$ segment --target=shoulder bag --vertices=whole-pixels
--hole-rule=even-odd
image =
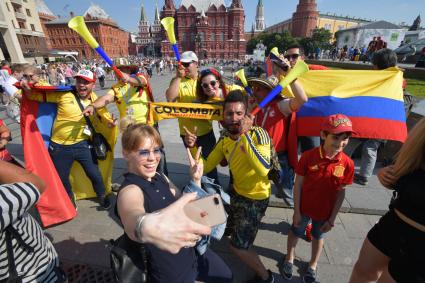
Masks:
[[[105,160],[107,156],[107,151],[112,149],[103,135],[99,133],[97,133],[93,125],[88,117],[84,115],[86,122],[92,133],[91,141],[92,151],[97,160]],[[84,108],[79,98],[76,93],[73,93],[82,112]]]

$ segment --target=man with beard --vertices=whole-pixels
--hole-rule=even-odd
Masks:
[[[229,133],[219,140],[212,151],[204,161],[204,172],[210,172],[224,157],[227,161],[233,178],[233,190],[231,197],[230,214],[232,218],[229,222],[234,224],[231,239],[230,250],[246,264],[256,272],[255,282],[274,282],[274,278],[270,270],[267,270],[254,249],[253,245],[261,220],[264,215],[268,205],[271,189],[271,184],[267,177],[271,164],[270,151],[271,141],[269,136],[265,130],[259,127],[253,127],[253,117],[247,113],[247,98],[240,89],[229,92],[224,101],[223,125]],[[185,127],[186,134],[185,139],[186,145],[191,148],[192,155],[196,154],[195,144],[198,138]]]
[[[77,101],[78,98],[83,106],[87,107],[96,100],[97,97],[93,90],[95,86],[96,78],[92,71],[86,70],[80,70],[74,77],[76,80],[76,93],[70,92],[51,92],[43,93],[30,92],[28,87],[24,81],[22,84],[25,94],[30,100],[45,102],[57,103],[57,115],[53,125],[52,134],[49,147],[49,153],[60,178],[72,202],[76,206],[74,195],[69,178],[72,165],[76,160],[82,167],[92,184],[100,204],[103,209],[108,209],[111,205],[109,197],[105,195],[105,187],[97,162],[93,156],[90,149],[89,140],[92,134],[88,126]],[[97,113],[100,120],[109,125],[113,125],[113,121],[109,112],[105,109],[99,109]],[[24,78],[30,83],[34,83],[35,72],[33,68],[27,68],[24,72]]]

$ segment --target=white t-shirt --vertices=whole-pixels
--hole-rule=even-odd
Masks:
[[[18,91],[18,89],[13,85],[18,81],[15,77],[11,76],[6,80],[3,87],[4,87],[5,94],[10,98],[14,96]]]
[[[102,67],[99,66],[95,68],[97,69],[95,70],[97,78],[98,78],[105,75],[105,73]]]

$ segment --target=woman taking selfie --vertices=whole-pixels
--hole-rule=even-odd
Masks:
[[[186,204],[196,199],[196,194],[186,194],[179,199],[179,191],[171,187],[165,176],[155,172],[160,160],[160,149],[162,142],[158,133],[154,128],[146,125],[131,125],[123,132],[122,139],[123,155],[128,164],[128,169],[117,198],[117,210],[126,234],[130,240],[144,244],[147,258],[148,282],[192,282],[199,280],[206,282],[232,282],[232,272],[220,257],[209,249],[200,257],[193,248],[202,235],[210,234],[210,227],[205,226],[195,223],[186,216],[183,209]],[[200,151],[198,151],[197,158],[193,159],[189,152],[190,175],[193,182],[200,187],[203,171],[203,164],[198,162]]]

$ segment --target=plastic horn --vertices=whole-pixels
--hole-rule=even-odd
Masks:
[[[161,24],[162,24],[167,34],[168,39],[172,45],[173,50],[177,61],[180,61],[180,54],[179,54],[177,42],[175,37],[174,26],[174,21],[175,21],[173,17],[166,17],[161,20]]]
[[[286,87],[293,81],[301,75],[305,73],[309,70],[307,65],[304,61],[300,60],[298,60],[294,67],[279,83],[276,87],[272,89],[266,97],[262,100],[258,106],[251,111],[251,114],[255,116],[259,111],[259,110],[263,108],[270,102],[278,95],[280,94],[282,90]]]
[[[96,40],[92,35],[88,29],[82,16],[76,16],[71,19],[68,23],[68,27],[70,28],[79,34],[89,45],[92,48],[109,64],[114,71],[118,77],[122,78],[122,74],[120,70],[114,66],[112,61],[104,51]]]
[[[273,47],[270,52],[270,53],[275,55],[275,56],[279,57],[279,52],[277,47]]]
[[[253,92],[251,88],[248,84],[244,73],[244,69],[243,68],[235,72],[235,76],[237,76],[241,81],[247,93],[251,96],[253,96]]]

